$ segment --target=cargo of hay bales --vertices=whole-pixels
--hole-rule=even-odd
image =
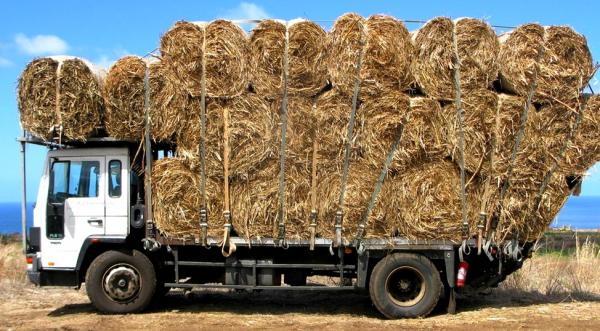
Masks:
[[[103,111],[103,101],[101,91],[105,73],[87,61],[79,58],[62,56],[55,56],[51,57],[39,58],[30,62],[20,76],[18,84],[18,103],[21,125],[23,129],[42,139],[49,139],[60,134],[65,138],[76,140],[84,140],[97,133],[98,129],[102,129]]]
[[[169,68],[168,72],[180,90],[184,91],[192,96],[200,96],[203,75],[206,83],[206,95],[212,97],[232,97],[241,95],[247,87],[249,82],[249,48],[247,36],[241,28],[233,23],[225,20],[216,20],[209,23],[188,22],[182,21],[178,22],[161,37],[160,48],[162,60],[165,66]]]
[[[282,97],[284,85],[284,67],[286,48],[287,46],[287,93],[291,95],[309,97],[315,95],[327,85],[327,72],[323,62],[324,61],[326,33],[318,24],[304,20],[294,20],[287,23],[275,20],[263,20],[252,31],[250,36],[251,70],[251,80],[254,91],[262,97],[273,100]]]
[[[328,35],[327,58],[326,63],[330,78],[334,86],[345,94],[352,95],[356,79],[360,79],[361,94],[372,94],[384,89],[401,91],[406,90],[412,85],[413,79],[410,68],[414,58],[414,51],[410,35],[402,22],[392,17],[384,15],[374,15],[366,19],[354,13],[349,13],[339,17],[335,22],[332,29]],[[357,75],[359,59],[361,63],[360,71]]]
[[[570,28],[562,26],[554,26],[544,27],[537,24],[525,24],[500,37],[501,45],[498,61],[500,66],[499,76],[502,88],[518,95],[526,96],[528,92],[536,70],[539,71],[534,101],[546,103],[560,100],[564,102],[570,102],[577,99],[581,91],[587,84],[594,72],[591,54],[585,38]]]
[[[463,18],[452,21],[448,18],[438,17],[429,21],[412,35],[415,49],[415,60],[413,64],[412,71],[419,89],[432,98],[451,100],[455,97],[453,69],[454,48],[452,43],[456,42],[458,50],[458,59],[460,63],[460,86],[463,91],[489,88],[497,77],[499,44],[494,31],[490,25],[481,20],[469,18]]]

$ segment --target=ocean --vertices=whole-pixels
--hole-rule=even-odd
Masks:
[[[575,197],[573,196],[567,202],[551,226],[556,228],[561,227],[570,227],[573,229],[600,229],[600,196]],[[0,203],[0,233],[8,234],[21,232],[21,208],[20,203],[6,203]],[[29,203],[27,210],[28,227],[32,225],[33,204]]]

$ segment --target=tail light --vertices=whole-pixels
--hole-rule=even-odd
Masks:
[[[459,288],[463,288],[465,285],[469,264],[465,261],[463,261],[459,263],[459,265],[456,282],[456,287]]]
[[[26,260],[27,264],[33,264],[33,257],[32,255],[28,255],[27,257],[26,255]]]

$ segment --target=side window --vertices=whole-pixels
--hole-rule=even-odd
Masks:
[[[121,197],[121,169],[122,165],[120,160],[111,160],[108,167],[109,171],[108,181],[109,181],[108,185],[108,189],[109,197],[113,197],[116,198]]]
[[[99,161],[72,161],[70,166],[68,191],[69,197],[78,198],[98,197],[99,175]]]
[[[69,162],[61,161],[57,161],[52,163],[52,170],[50,174],[49,194],[48,199],[49,203],[63,203],[68,196],[67,191],[69,176]]]

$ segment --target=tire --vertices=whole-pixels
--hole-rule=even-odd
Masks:
[[[372,302],[375,306],[385,317],[390,319],[423,317],[429,315],[436,305],[441,296],[443,287],[438,270],[429,259],[421,255],[401,253],[394,253],[379,261],[373,269],[369,283],[369,290]]]
[[[151,261],[141,251],[133,250],[129,252],[115,251],[108,251],[98,256],[88,268],[85,281],[88,296],[94,306],[102,312],[121,314],[139,312],[146,308],[151,302],[156,290],[157,281],[154,267]]]

